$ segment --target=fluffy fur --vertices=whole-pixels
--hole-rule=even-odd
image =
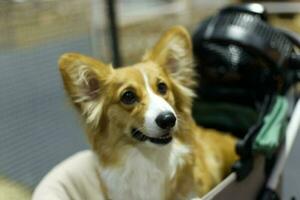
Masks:
[[[109,199],[140,200],[187,199],[202,196],[223,179],[229,171],[231,165],[237,158],[234,149],[235,141],[233,137],[210,130],[203,129],[197,126],[191,116],[191,107],[194,94],[192,89],[195,84],[191,42],[189,34],[184,28],[177,26],[166,32],[152,49],[146,53],[141,62],[134,65],[115,69],[108,65],[89,57],[74,53],[64,54],[60,59],[59,64],[66,91],[72,102],[81,115],[84,121],[88,138],[93,150],[97,153],[100,165],[100,177],[104,194]],[[171,112],[176,118],[176,124],[166,132],[157,126],[155,119],[160,113],[166,111]],[[134,128],[142,133],[148,138],[161,138],[166,134],[171,135],[172,140],[165,144],[157,144],[145,139],[141,141],[133,137],[132,132]],[[127,90],[135,93],[136,101],[131,104],[122,102],[122,96]],[[157,85],[162,82],[168,87],[165,93],[160,92]]]

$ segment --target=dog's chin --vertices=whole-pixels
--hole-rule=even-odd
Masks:
[[[152,137],[148,136],[142,132],[135,128],[132,128],[131,133],[132,137],[137,140],[141,142],[149,141],[149,142],[160,145],[164,145],[169,144],[172,140],[172,135],[171,133],[167,133],[160,137]]]

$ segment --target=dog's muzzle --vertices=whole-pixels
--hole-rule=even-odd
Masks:
[[[170,143],[172,141],[172,137],[170,133],[164,134],[163,136],[159,137],[150,137],[142,133],[142,132],[135,128],[133,128],[131,132],[131,135],[136,139],[142,142],[147,141],[145,140],[149,140],[152,143],[163,145]]]

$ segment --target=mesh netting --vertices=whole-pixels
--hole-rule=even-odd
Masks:
[[[79,150],[87,148],[86,141],[78,119],[76,119],[71,107],[66,100],[57,66],[58,57],[65,52],[74,51],[90,55],[92,51],[90,33],[90,1],[82,0],[50,0],[46,1],[5,1],[0,3],[0,65],[1,69],[0,80],[0,177],[4,177],[0,183],[0,199],[8,199],[3,195],[8,194],[8,190],[4,191],[9,182],[18,182],[30,188],[34,187],[46,173],[56,164],[68,156]]]

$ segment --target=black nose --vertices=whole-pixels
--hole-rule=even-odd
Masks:
[[[176,118],[174,114],[171,112],[162,112],[164,113],[160,113],[155,120],[158,126],[163,129],[168,129],[174,127],[176,122]]]

